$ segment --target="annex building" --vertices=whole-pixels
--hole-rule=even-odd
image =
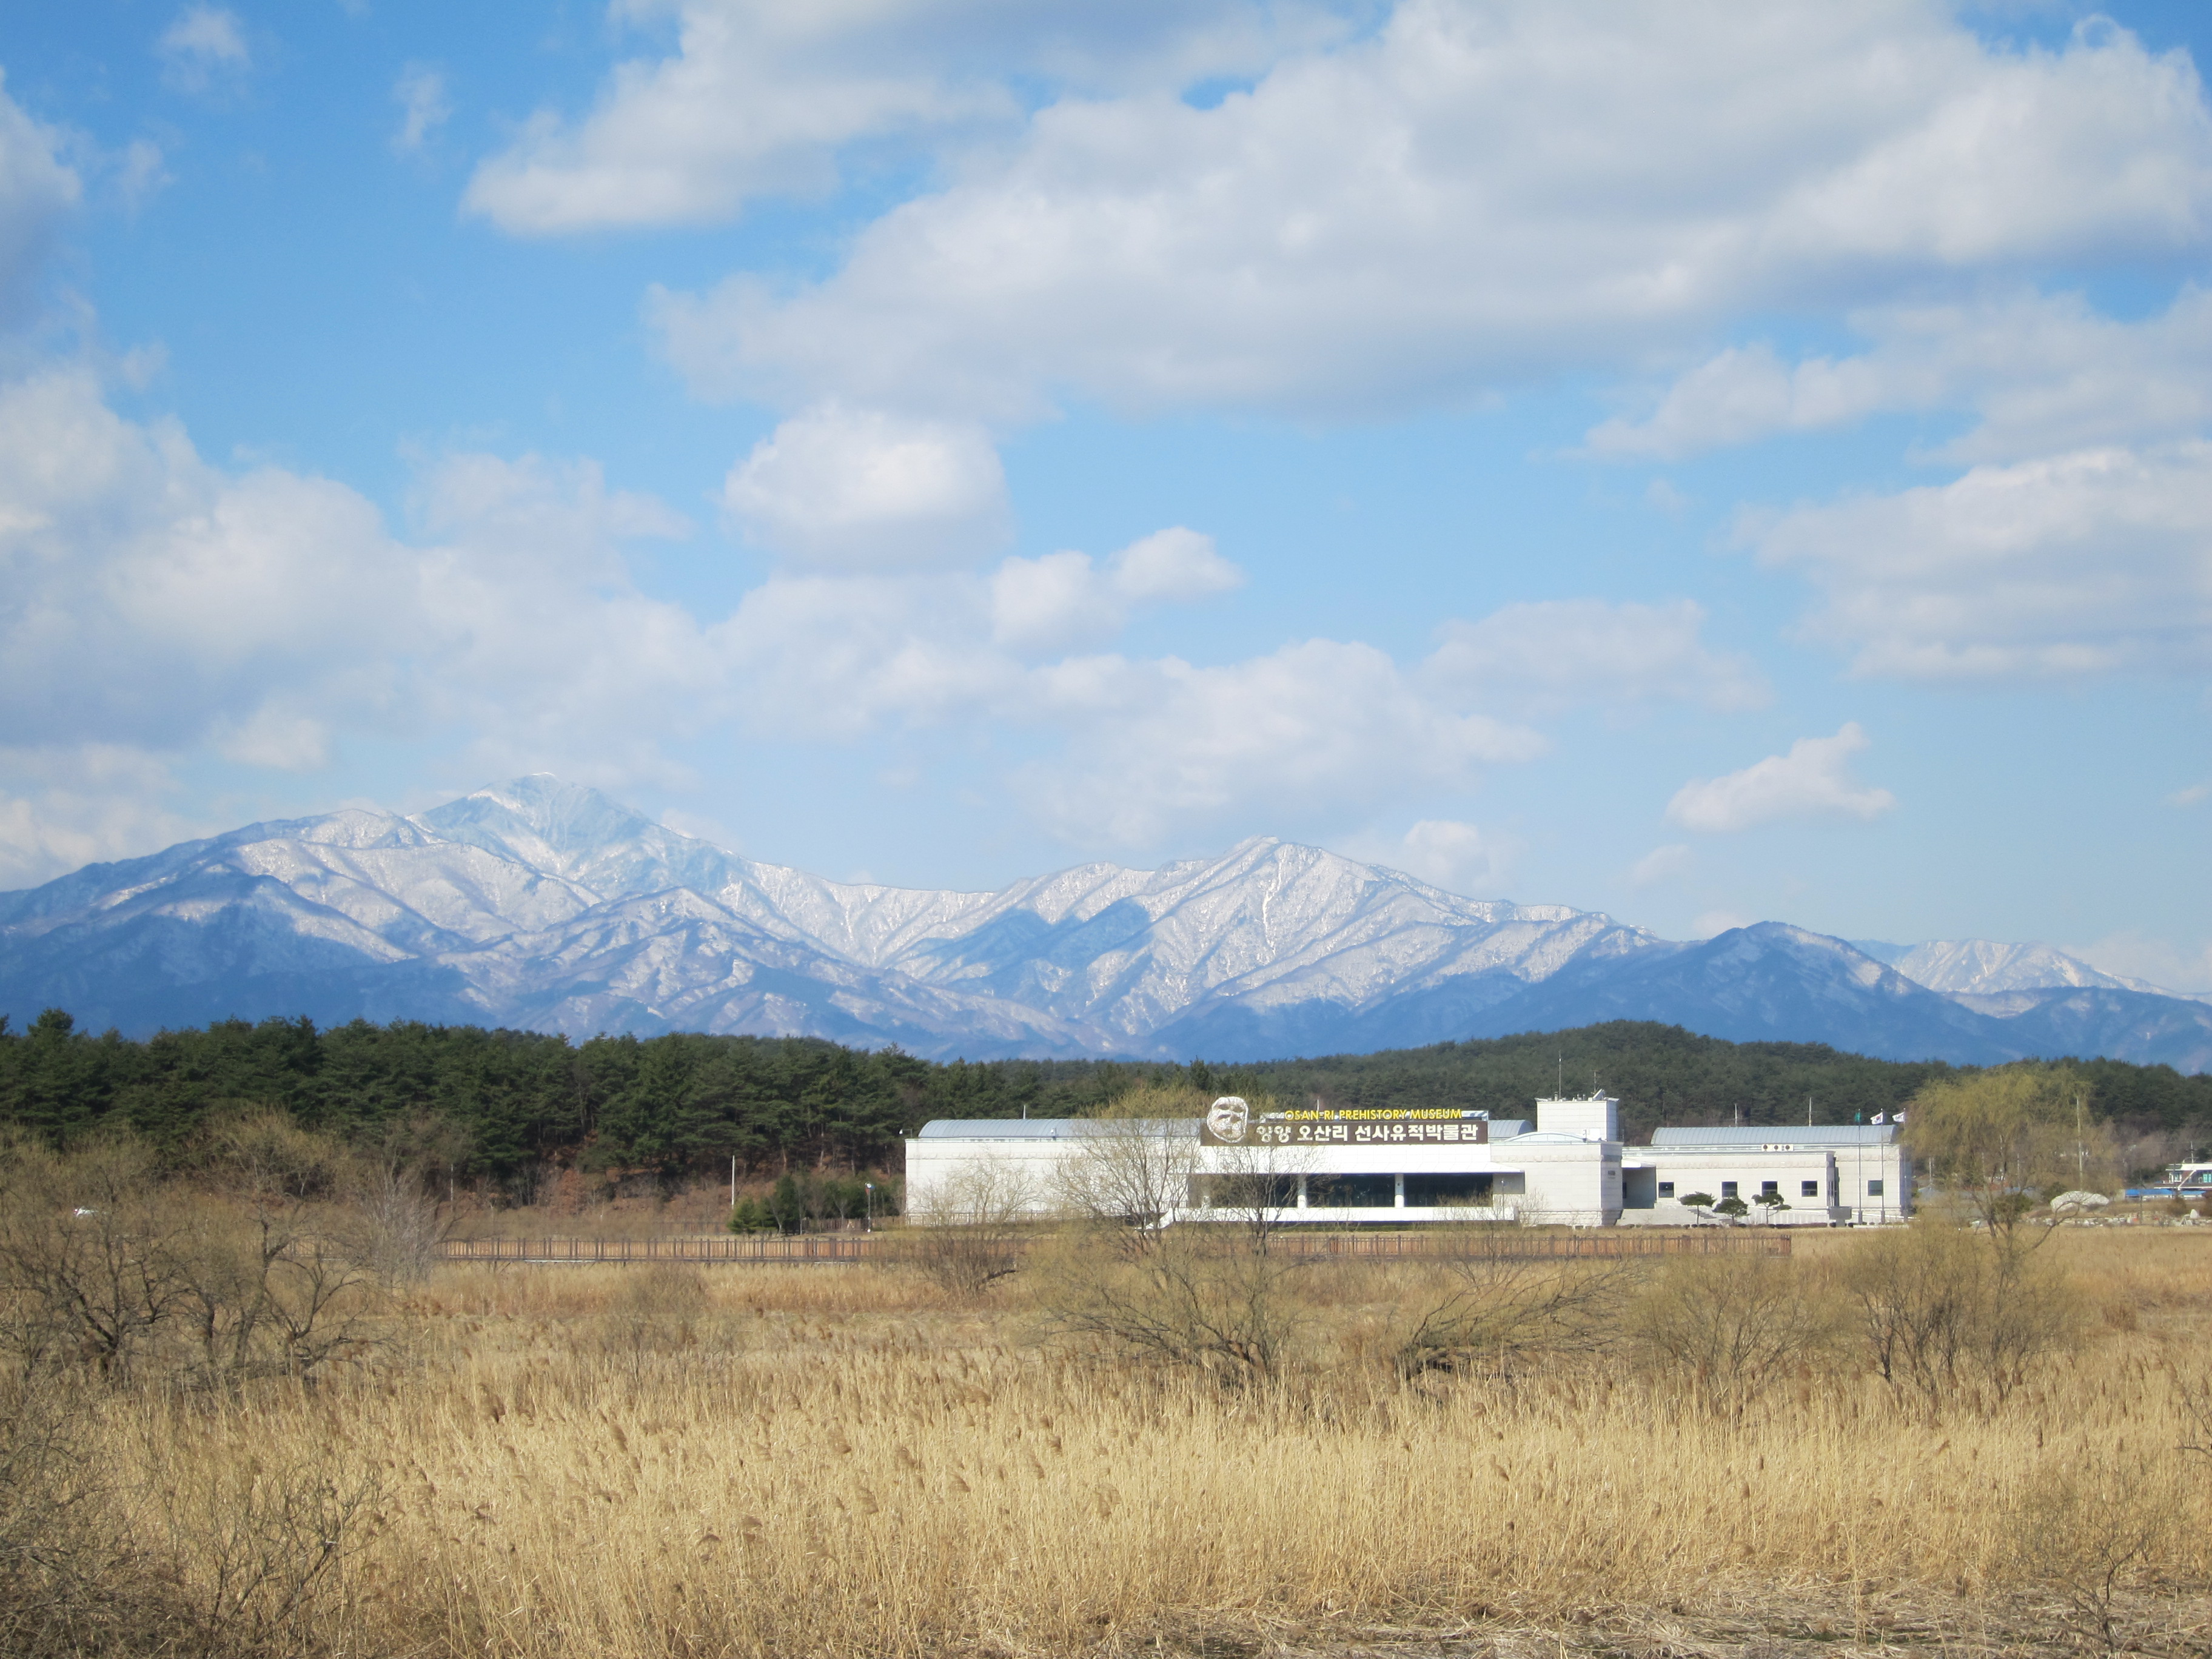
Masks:
[[[1163,1221],[1203,1220],[1263,1202],[1281,1223],[1333,1225],[1446,1224],[1479,1220],[1583,1226],[1711,1224],[1713,1215],[1683,1200],[1740,1199],[1755,1224],[1825,1226],[1902,1220],[1911,1213],[1910,1160],[1893,1124],[1747,1128],[1659,1128],[1649,1146],[1625,1146],[1620,1138],[1618,1100],[1601,1095],[1536,1101],[1533,1121],[1448,1109],[1389,1112],[1320,1108],[1255,1115],[1242,1100],[1226,1097],[1199,1120],[934,1120],[906,1142],[907,1209],[917,1222],[955,1219],[986,1199],[994,1208],[1040,1217],[1098,1207],[1101,1194],[1121,1194],[1120,1207]]]

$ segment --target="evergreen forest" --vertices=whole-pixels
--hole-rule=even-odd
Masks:
[[[1735,1043],[1656,1024],[1627,1022],[1403,1050],[1231,1066],[1104,1060],[929,1061],[896,1050],[859,1050],[815,1039],[696,1035],[566,1036],[511,1030],[361,1022],[321,1030],[307,1018],[222,1022],[137,1040],[79,1030],[66,1012],[48,1009],[22,1030],[0,1017],[0,1129],[60,1144],[124,1128],[179,1157],[212,1117],[278,1107],[302,1124],[384,1146],[416,1164],[526,1202],[547,1171],[564,1168],[647,1173],[671,1182],[726,1169],[732,1157],[750,1173],[898,1169],[902,1139],[933,1117],[1060,1117],[1092,1113],[1141,1085],[1366,1108],[1455,1106],[1526,1118],[1537,1096],[1602,1089],[1621,1099],[1624,1135],[1638,1142],[1660,1124],[1838,1122],[1898,1109],[1926,1082],[1970,1069],[1870,1059],[1816,1044]],[[2136,1133],[2161,1133],[2193,1145],[2212,1139],[2212,1076],[2097,1059],[2075,1065],[2092,1085],[2095,1114]]]

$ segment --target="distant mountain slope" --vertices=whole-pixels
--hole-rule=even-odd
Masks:
[[[1486,1015],[1476,1035],[1495,1035],[1613,1018],[1653,1019],[1731,1041],[1805,1041],[1808,1032],[1837,1048],[1886,1059],[1946,1058],[1959,1063],[1991,1063],[2022,1056],[2002,1021],[1963,1007],[1839,940],[1778,922],[1732,930],[1665,955],[1635,957],[1599,971],[1571,968]]]
[[[2101,1056],[2169,1065],[2186,1073],[2212,1070],[2212,1007],[2201,1000],[2106,988],[2041,988],[1983,996],[1966,995],[1955,999],[1967,1008],[1999,1018],[2022,1054]]]
[[[845,884],[740,857],[656,823],[604,795],[540,774],[495,786],[411,817],[361,810],[264,823],[0,896],[0,1010],[21,1020],[50,1004],[127,1031],[273,1013],[498,1024],[576,1034],[680,1030],[817,1036],[941,1057],[1137,1055],[1254,1060],[1297,1053],[1356,1052],[1625,1018],[1663,1020],[1721,1037],[1821,1042],[1875,1056],[1978,1061],[2069,1051],[2212,1065],[2212,1007],[2148,993],[2044,947],[1965,942],[1863,948],[1772,922],[1692,945],[1668,941],[1596,912],[1462,898],[1399,872],[1266,837],[1152,872],[1086,864],[982,894]]]
[[[2066,987],[2136,990],[2163,995],[2154,986],[2108,975],[2051,946],[2037,943],[2019,944],[1976,939],[1926,941],[1911,946],[1852,940],[1855,947],[1893,968],[1917,984],[1948,995],[1996,994],[2021,990]]]

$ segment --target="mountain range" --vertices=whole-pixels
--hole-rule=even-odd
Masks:
[[[1149,872],[1085,864],[982,894],[847,884],[740,857],[656,823],[598,792],[535,774],[410,816],[356,809],[245,828],[0,896],[0,1011],[21,1019],[50,1005],[125,1033],[271,1014],[499,1024],[573,1034],[688,1030],[808,1035],[945,1058],[1125,1056],[1241,1060],[1401,1047],[1626,1018],[1663,1021],[1729,1039],[1820,1042],[1881,1057],[1985,1063],[2034,1055],[2100,1054],[2199,1071],[2212,1067],[2212,1003],[2106,975],[2045,945],[1847,941],[1769,921],[1694,942],[1670,941],[1595,911],[1463,898],[1400,872],[1269,837]]]

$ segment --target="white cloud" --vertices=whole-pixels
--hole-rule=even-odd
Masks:
[[[1111,583],[1117,595],[1134,604],[1152,601],[1188,602],[1241,587],[1245,575],[1236,565],[1218,555],[1212,537],[1180,526],[1172,526],[1139,539],[1114,556],[1111,566]]]
[[[617,21],[651,25],[673,17],[678,35],[674,54],[618,64],[590,114],[577,123],[545,110],[529,119],[509,148],[477,168],[465,205],[514,234],[541,234],[727,219],[758,196],[825,189],[836,180],[840,151],[858,142],[965,131],[1018,123],[1026,97],[1039,82],[1088,88],[1158,87],[1172,91],[1205,76],[1261,68],[1288,44],[1334,37],[1345,28],[1321,6],[1254,4],[1254,0],[1137,0],[1105,9],[1078,0],[852,0],[799,6],[775,0],[624,0],[612,9]]]
[[[1450,621],[1439,629],[1440,644],[1425,671],[1436,683],[1474,691],[1498,703],[1532,709],[1556,709],[1588,703],[1622,706],[1652,700],[1689,700],[1721,711],[1761,707],[1770,696],[1765,680],[1747,658],[1708,649],[1700,637],[1706,613],[1689,599],[1652,605],[1584,599],[1510,605],[1479,622]]]
[[[993,634],[995,641],[1018,651],[1042,651],[1099,643],[1115,637],[1126,621],[1123,607],[1089,556],[1079,551],[1060,551],[1034,559],[1008,558],[991,578]]]
[[[724,503],[750,538],[798,563],[826,570],[909,569],[968,562],[1006,539],[1011,520],[1002,468],[988,433],[971,423],[922,420],[830,402],[785,421],[728,475]]]
[[[1494,896],[1522,848],[1522,843],[1464,821],[1425,819],[1415,823],[1395,845],[1365,839],[1346,847],[1351,855],[1399,869],[1446,890],[1479,897]]]
[[[1385,653],[1364,644],[1310,639],[1237,664],[1199,667],[1174,658],[1135,662],[1115,655],[1071,659],[1036,671],[1025,690],[1036,700],[1036,714],[1066,732],[1062,755],[1025,769],[1016,781],[1035,815],[1079,845],[1154,845],[1168,835],[1260,812],[1310,818],[1367,817],[1373,803],[1410,787],[1470,787],[1479,764],[1531,759],[1547,746],[1538,733],[1482,715],[1461,713],[1432,699]]]
[[[343,732],[371,730],[394,738],[451,723],[489,760],[654,768],[655,744],[638,732],[695,729],[714,714],[723,677],[700,626],[679,608],[647,599],[631,588],[617,544],[633,536],[681,534],[684,521],[649,500],[605,489],[592,466],[462,455],[428,468],[417,505],[424,545],[394,539],[374,507],[340,484],[268,466],[234,474],[205,464],[174,422],[140,425],[115,415],[87,372],[57,369],[0,387],[0,691],[17,728],[57,753],[182,755],[204,750],[244,764],[310,770],[327,763]]]
[[[186,741],[216,718],[246,719],[271,677],[307,677],[396,641],[412,602],[411,575],[395,557],[373,508],[343,487],[269,468],[233,477],[205,466],[173,423],[140,427],[112,414],[88,373],[61,369],[0,389],[0,691],[22,729],[37,730],[45,740],[165,746]]]
[[[1160,94],[1058,101],[1037,113],[1018,144],[979,151],[943,191],[903,204],[864,231],[839,273],[788,293],[741,276],[706,295],[656,294],[653,308],[671,357],[702,392],[799,402],[824,393],[1000,418],[1032,416],[1066,388],[1132,408],[1212,405],[1329,412],[1426,404],[1569,364],[1611,363],[1698,341],[1719,320],[1755,307],[1824,307],[1845,291],[1867,301],[2053,258],[2101,262],[2202,246],[2212,200],[2212,120],[2185,56],[2154,57],[2123,30],[2087,30],[2061,52],[1992,46],[1923,0],[1628,9],[1595,0],[1407,0],[1374,36],[1284,58],[1251,89],[1205,110]]]
[[[1609,419],[1589,432],[1589,452],[1618,458],[1679,457],[1784,434],[1831,430],[1885,411],[1971,409],[1978,423],[1929,458],[1970,462],[2023,459],[2096,443],[2194,434],[2212,419],[2212,292],[2185,286],[2166,311],[2136,323],[2100,316],[2080,295],[2017,294],[1959,305],[1909,307],[1862,312],[1852,321],[1875,343],[1862,356],[1785,362],[1765,343],[1728,348],[1674,381],[1644,419]]]
[[[209,4],[191,4],[179,12],[156,43],[166,82],[179,89],[194,93],[205,92],[221,78],[237,76],[251,67],[251,56],[238,15],[229,9]]]
[[[2167,804],[2178,806],[2189,806],[2201,804],[2212,797],[2212,781],[2187,787],[2167,796]]]
[[[1863,786],[1850,775],[1849,757],[1870,745],[1858,724],[1847,722],[1834,737],[1797,739],[1787,755],[1768,757],[1742,770],[1711,780],[1696,780],[1684,786],[1668,804],[1666,819],[1686,829],[1709,833],[1734,832],[1781,820],[1845,817],[1868,822],[1896,806],[1896,798],[1887,790]]]
[[[714,630],[714,642],[745,691],[740,701],[741,716],[756,732],[779,738],[850,739],[884,726],[925,726],[958,718],[977,718],[1021,702],[1022,666],[990,646],[987,589],[968,575],[776,576],[746,594],[734,615]]]
[[[1629,872],[1631,883],[1640,889],[1676,878],[1687,872],[1693,861],[1693,854],[1687,845],[1672,844],[1656,847],[1636,862]]]
[[[186,819],[163,804],[179,793],[177,781],[163,760],[131,746],[95,744],[67,747],[0,747],[0,891],[30,885],[88,863],[135,855],[209,831],[210,827]]]
[[[1765,563],[1802,570],[1825,597],[1808,628],[1850,651],[1856,673],[1933,679],[2076,675],[2124,669],[2197,671],[2212,660],[2212,442],[2193,440],[2142,450],[2096,449],[2008,466],[1978,466],[1951,483],[1798,509],[1764,525],[1748,520],[1742,532]]]
[[[392,97],[402,107],[402,119],[391,141],[392,150],[402,155],[419,154],[434,133],[451,118],[452,107],[444,74],[427,64],[411,64],[406,66],[394,84]]]
[[[2131,929],[2114,933],[2089,945],[2063,946],[2065,952],[2106,973],[2181,993],[2202,995],[2212,992],[2212,942],[2191,945]]]
[[[637,538],[682,538],[690,526],[655,499],[610,488],[592,463],[462,453],[422,462],[403,534],[343,485],[269,465],[236,471],[209,465],[175,421],[132,422],[112,410],[89,371],[59,368],[0,386],[0,699],[38,747],[0,756],[0,869],[32,881],[93,857],[146,850],[179,825],[154,807],[174,768],[204,759],[294,772],[334,765],[352,741],[425,742],[483,775],[546,768],[607,784],[684,778],[662,744],[744,729],[771,738],[843,741],[938,724],[1037,757],[1006,781],[1045,826],[1082,843],[1141,849],[1263,811],[1322,830],[1367,818],[1397,790],[1466,789],[1481,769],[1540,753],[1542,737],[1480,711],[1480,699],[1359,642],[1310,639],[1247,660],[1207,665],[1109,655],[1032,659],[1079,601],[1115,622],[1143,605],[1197,602],[1243,580],[1204,534],[1177,526],[1097,560],[1073,553],[975,570],[781,571],[714,623],[637,591],[623,550]],[[1414,869],[1470,882],[1511,849],[1435,819],[1399,849]]]
[[[79,200],[82,187],[76,173],[60,161],[60,135],[32,118],[4,93],[4,70],[0,70],[0,326],[14,325],[31,313],[37,284],[61,222]]]
[[[1062,551],[1036,559],[1008,558],[992,577],[993,635],[997,642],[1017,650],[1031,652],[1098,644],[1112,638],[1126,625],[1131,607],[1149,603],[1191,602],[1241,586],[1244,573],[1218,553],[1212,538],[1178,526],[1141,538],[1112,556],[1103,571],[1081,552]]]
[[[1696,938],[1709,939],[1725,932],[1755,925],[1758,918],[1753,915],[1725,908],[1715,908],[1700,913],[1692,922],[1692,933]]]

